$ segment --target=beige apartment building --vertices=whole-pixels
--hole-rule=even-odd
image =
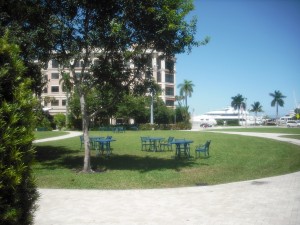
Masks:
[[[66,92],[63,91],[62,86],[60,82],[61,76],[59,69],[59,65],[56,60],[52,60],[48,62],[48,68],[42,71],[45,80],[48,80],[48,84],[44,89],[42,93],[42,103],[44,110],[49,111],[50,114],[53,115],[60,113],[66,113]],[[175,59],[167,60],[161,57],[159,53],[152,54],[152,60],[151,62],[153,70],[153,77],[155,80],[161,87],[163,91],[160,97],[165,102],[166,106],[170,107],[175,108],[176,80]],[[75,67],[75,72],[81,73],[80,62]]]

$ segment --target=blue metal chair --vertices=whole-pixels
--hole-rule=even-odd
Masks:
[[[203,152],[205,156],[209,156],[209,149],[211,141],[210,139],[209,141],[205,141],[207,142],[203,145],[200,145],[196,147],[195,151],[195,155],[197,159],[199,155],[200,158],[200,153]]]
[[[163,149],[164,151],[166,146],[169,151],[171,149],[172,151],[172,144],[171,143],[174,139],[174,137],[169,137],[167,141],[163,142],[160,143],[160,150],[162,150],[162,145],[163,147]]]
[[[142,152],[144,150],[149,150],[150,148],[151,143],[150,142],[148,137],[141,137],[141,148]]]

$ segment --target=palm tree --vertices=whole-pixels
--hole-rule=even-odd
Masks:
[[[71,89],[72,91],[73,84],[71,80],[71,77],[69,73],[62,72],[61,74],[61,78],[59,82],[61,85],[62,83],[62,89],[65,93],[66,91],[66,126],[68,129],[69,125],[69,100]]]
[[[240,121],[240,110],[241,108],[246,109],[245,98],[240,94],[237,95],[233,97],[232,98],[231,106],[236,110],[238,110],[238,115]]]
[[[256,123],[256,119],[258,111],[259,112],[263,112],[262,108],[262,104],[261,106],[260,102],[255,102],[251,105],[252,109],[250,109],[251,112],[255,112],[255,125]]]
[[[283,107],[284,105],[283,97],[284,98],[286,98],[286,96],[285,96],[279,91],[274,90],[276,91],[273,93],[268,94],[272,97],[273,97],[273,101],[272,99],[271,104],[272,107],[276,106],[276,118],[278,121],[278,106],[279,106]]]
[[[185,105],[187,108],[187,97],[191,97],[193,90],[194,83],[193,85],[192,81],[184,80],[184,82],[183,83],[178,85],[178,88],[180,88],[180,95],[185,97]]]

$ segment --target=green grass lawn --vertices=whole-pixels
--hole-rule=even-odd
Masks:
[[[266,177],[300,171],[300,147],[287,143],[260,138],[207,132],[170,131],[128,131],[124,133],[100,132],[90,132],[90,136],[102,136],[111,135],[118,141],[112,142],[113,153],[111,157],[107,158],[103,155],[97,156],[93,149],[91,163],[95,173],[89,174],[81,173],[84,152],[80,148],[80,142],[79,137],[57,141],[36,144],[36,163],[33,169],[37,180],[38,187],[43,188],[119,189],[148,188],[161,188],[218,184]],[[207,140],[212,140],[209,158],[174,159],[175,151],[155,152],[140,151],[140,136],[153,136],[183,138],[195,141],[191,146],[192,156],[196,145],[202,144]]]

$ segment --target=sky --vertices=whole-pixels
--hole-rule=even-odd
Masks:
[[[264,114],[274,118],[276,114],[276,108],[271,106],[272,98],[269,94],[279,90],[284,96],[284,107],[279,107],[279,115],[283,116],[300,104],[300,0],[194,0],[195,10],[189,13],[188,20],[193,16],[197,17],[197,27],[196,40],[202,40],[208,35],[211,39],[207,45],[193,48],[191,53],[180,54],[176,56],[176,85],[181,84],[185,80],[189,80],[194,84],[192,97],[188,98],[189,111],[194,115],[200,115],[206,112],[220,109],[231,105],[232,97],[240,94],[246,99],[247,109],[250,109],[252,104],[258,101],[262,106]],[[178,87],[175,94],[179,95]]]

